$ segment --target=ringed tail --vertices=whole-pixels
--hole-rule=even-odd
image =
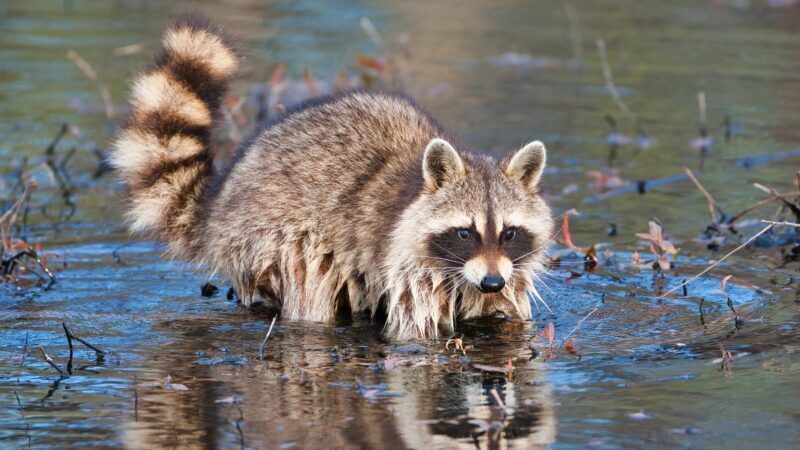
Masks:
[[[110,160],[129,190],[130,204],[128,215],[131,231],[151,233],[167,244],[174,255],[186,255],[201,220],[201,198],[213,174],[213,161],[211,149],[212,129],[229,82],[238,67],[238,55],[221,31],[202,18],[192,17],[180,19],[168,26],[153,65],[135,80],[129,100],[131,115],[115,139]]]

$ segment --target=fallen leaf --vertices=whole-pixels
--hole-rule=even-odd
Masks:
[[[275,68],[270,75],[268,83],[270,87],[275,87],[273,86],[280,84],[284,80],[284,76],[286,67],[286,63],[279,63]]]
[[[546,328],[541,331],[540,332],[540,333],[544,338],[548,340],[548,344],[552,346],[555,337],[554,324],[551,322],[549,322]]]
[[[576,213],[574,209],[567,212],[563,214],[561,232],[563,243],[564,245],[574,251],[585,253],[586,249],[578,247],[574,244],[572,240],[572,235],[569,226],[569,216]]]
[[[581,358],[581,354],[575,349],[574,344],[574,338],[572,338],[567,341],[564,348],[565,350],[568,354],[576,356],[580,359]]]
[[[371,69],[376,71],[380,74],[384,73],[386,69],[386,63],[383,59],[377,58],[362,54],[356,54],[354,58],[356,63],[360,66],[364,68]]]

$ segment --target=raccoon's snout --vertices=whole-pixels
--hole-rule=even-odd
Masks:
[[[484,293],[496,293],[502,290],[505,284],[505,280],[500,276],[493,275],[489,275],[484,277],[481,281],[480,286],[480,290]]]

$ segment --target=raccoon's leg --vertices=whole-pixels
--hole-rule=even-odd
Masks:
[[[301,232],[293,239],[282,245],[280,269],[282,282],[281,296],[283,304],[281,313],[288,318],[298,320],[322,322],[331,322],[335,319],[337,298],[346,286],[348,278],[344,273],[333,251],[328,248],[319,236],[308,232]]]
[[[422,339],[437,339],[441,333],[449,334],[454,331],[455,321],[455,304],[458,294],[450,291],[443,283],[434,283],[429,279],[424,278],[416,280],[410,285],[402,289],[389,293],[388,298],[387,319],[384,332],[387,338],[397,340]]]

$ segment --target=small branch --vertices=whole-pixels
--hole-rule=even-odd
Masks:
[[[83,57],[74,50],[70,49],[67,53],[67,57],[75,64],[84,75],[87,78],[95,84],[100,94],[104,104],[106,117],[111,120],[115,116],[115,111],[109,90],[106,85],[101,82],[100,81],[96,71]]]
[[[701,136],[705,133],[707,121],[706,97],[704,91],[699,91],[697,97],[698,101],[698,105],[700,124]]]
[[[626,103],[622,99],[618,89],[614,83],[610,66],[607,59],[605,43],[603,39],[597,39],[596,42],[599,56],[602,64],[603,74],[605,81],[605,85],[610,94],[622,113],[626,115],[631,115],[631,112]]]
[[[712,223],[717,224],[716,211],[720,210],[719,206],[713,197],[700,182],[694,175],[690,169],[686,167],[683,168],[684,171],[690,179],[705,197],[708,203],[709,210]]]
[[[760,220],[760,222],[768,224],[771,224],[775,226],[786,226],[800,228],[800,224],[786,221],[780,221]]]
[[[636,193],[643,194],[655,188],[675,183],[684,180],[688,178],[684,172],[652,180],[642,180],[631,183],[626,186],[600,194],[590,196],[583,199],[583,204],[592,204],[614,197],[627,194]],[[750,168],[794,157],[800,157],[800,148],[790,151],[759,155],[738,159],[735,163],[735,167],[740,168]]]
[[[746,208],[740,212],[732,216],[728,223],[733,224],[738,221],[744,216],[753,211],[765,205],[772,203],[776,200],[778,200],[782,197],[787,197],[800,196],[800,193],[781,193],[780,196],[772,196],[765,198]]]
[[[262,361],[264,360],[264,354],[265,346],[270,335],[274,325],[277,318],[277,314],[276,316],[274,316],[265,337],[261,343],[259,349],[259,360]]]
[[[360,20],[360,25],[369,38],[374,42],[377,46],[382,47],[384,46],[384,41],[380,34],[370,19],[366,17],[362,17]]]
[[[93,345],[71,331],[67,326],[66,322],[62,322],[62,325],[67,335],[68,339],[74,339],[76,340],[85,346],[96,352],[96,356],[98,360],[103,360],[107,352]]]
[[[666,297],[677,290],[687,285],[705,274],[732,255],[748,245],[757,238],[768,231],[775,225],[770,224],[751,237],[744,243],[731,251],[705,269],[688,280],[673,288],[664,294],[661,295],[657,298],[661,299]]]
[[[74,350],[70,333],[67,327],[66,322],[62,322],[62,327],[63,327],[68,341],[69,353],[69,357],[67,365],[67,370],[69,374],[72,374],[73,356]]]
[[[569,26],[571,43],[572,44],[573,56],[576,61],[583,63],[584,58],[583,53],[583,39],[582,37],[580,23],[576,8],[574,6],[571,2],[564,2],[563,5]]]
[[[69,374],[65,373],[54,361],[46,352],[43,346],[39,346],[39,348],[41,352],[47,363],[53,367],[55,369],[56,369],[62,378],[68,378]]]
[[[583,204],[592,204],[614,197],[622,195],[635,193],[644,194],[656,188],[686,180],[688,177],[684,172],[652,180],[642,180],[631,183],[623,187],[611,190],[604,193],[590,196],[583,199]]]
[[[764,154],[745,157],[736,160],[735,166],[739,168],[750,168],[756,166],[791,158],[800,157],[800,147],[796,148],[797,149],[781,152]]]
[[[562,339],[561,343],[558,348],[560,350],[567,341],[569,337],[573,335],[588,318],[598,310],[598,307],[596,307],[592,310],[578,322],[574,328]]]

